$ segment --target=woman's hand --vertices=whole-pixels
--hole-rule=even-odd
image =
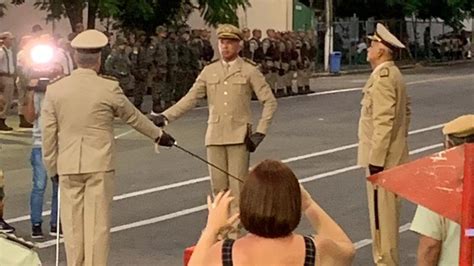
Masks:
[[[230,191],[225,192],[219,192],[216,196],[213,203],[209,195],[207,199],[208,211],[209,211],[207,225],[205,229],[217,235],[220,231],[232,225],[238,218],[240,214],[236,214],[229,218],[229,206],[234,198],[230,196]]]

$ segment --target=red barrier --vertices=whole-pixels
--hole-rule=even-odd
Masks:
[[[472,252],[474,232],[474,144],[466,144],[464,152],[464,175],[463,186],[462,209],[461,237],[460,256],[460,266],[472,266]]]
[[[189,247],[185,249],[183,259],[183,265],[186,266],[187,266],[193,253],[195,246],[191,246],[193,247]]]
[[[428,208],[460,224],[461,224],[460,251],[459,266],[472,266],[473,259],[474,221],[474,144],[466,144],[428,156],[369,177],[369,181],[415,203]]]

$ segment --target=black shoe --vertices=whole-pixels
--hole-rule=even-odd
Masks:
[[[41,224],[37,224],[32,226],[32,232],[31,237],[34,239],[40,239],[44,238],[43,232],[42,231]]]
[[[310,88],[310,86],[305,86],[304,89],[304,93],[307,94],[313,93],[313,92]]]
[[[5,120],[6,119],[0,119],[0,131],[11,131],[14,129],[6,125]]]
[[[302,86],[301,86],[297,88],[299,89],[298,90],[297,94],[300,95],[305,94],[304,90]]]
[[[58,230],[56,225],[51,225],[50,231],[49,235],[50,233],[50,236],[52,236],[56,237],[57,235],[57,230]],[[62,237],[63,235],[62,226],[60,226],[59,231],[59,236]]]
[[[13,233],[15,230],[15,228],[11,226],[2,218],[0,218],[0,232],[5,233]]]
[[[33,124],[30,123],[25,119],[23,115],[19,115],[20,121],[19,127],[22,128],[33,128]]]

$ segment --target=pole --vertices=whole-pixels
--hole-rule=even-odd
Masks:
[[[474,142],[469,144],[465,144],[464,149],[464,158],[465,156],[464,165],[463,190],[462,200],[461,225],[461,236],[460,255],[459,259],[460,263],[459,266],[472,266],[472,252],[474,232]]]
[[[333,13],[333,5],[332,0],[326,0],[326,24],[325,45],[324,65],[324,69],[327,73],[329,70],[329,56],[332,51],[333,35],[333,22],[332,24],[333,18],[332,19]]]
[[[58,182],[58,202],[57,211],[56,236],[56,266],[59,266],[59,256],[60,238],[61,227],[60,224],[60,202],[61,198],[60,194],[60,190],[59,181]]]

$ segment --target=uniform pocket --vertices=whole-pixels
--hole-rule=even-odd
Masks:
[[[233,79],[232,80],[232,84],[235,90],[238,94],[245,94],[248,88],[247,83],[247,79],[243,77],[237,77]]]
[[[372,114],[372,100],[370,98],[366,97],[365,97],[361,100],[361,104],[363,113],[370,115]]]
[[[210,115],[208,119],[208,123],[210,124],[214,123],[218,123],[219,121],[219,116],[217,115]]]

